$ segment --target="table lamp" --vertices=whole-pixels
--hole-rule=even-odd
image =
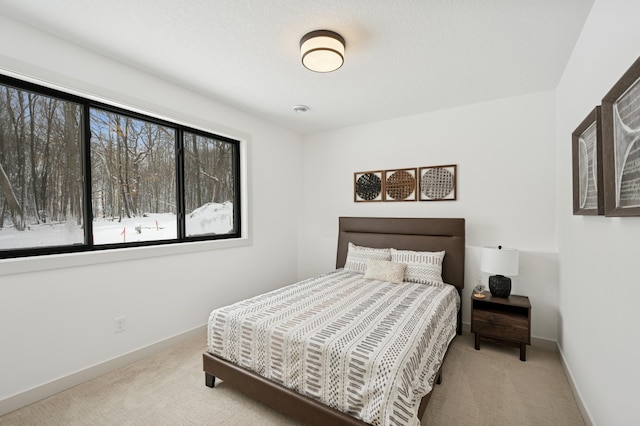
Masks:
[[[501,297],[505,298],[509,296],[511,292],[511,279],[504,275],[514,276],[518,275],[519,254],[517,249],[504,248],[500,246],[496,247],[487,247],[483,248],[481,267],[481,271],[491,274],[496,274],[489,277],[489,289],[493,297]]]

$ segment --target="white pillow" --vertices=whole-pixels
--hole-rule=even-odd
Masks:
[[[423,252],[407,250],[401,250],[391,249],[391,260],[394,262],[406,263],[407,267],[405,273],[405,281],[409,282],[439,286],[443,286],[442,273],[442,268],[445,251],[435,252]]]
[[[385,281],[397,284],[403,283],[407,264],[383,260],[369,259],[364,277],[365,278]]]
[[[357,246],[349,241],[347,256],[344,269],[354,272],[365,273],[367,266],[368,259],[383,260],[391,260],[391,254],[390,249],[386,248],[382,249]]]

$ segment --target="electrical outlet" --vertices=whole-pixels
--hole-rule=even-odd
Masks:
[[[126,317],[119,317],[114,319],[114,333],[120,333],[125,331],[126,329]]]

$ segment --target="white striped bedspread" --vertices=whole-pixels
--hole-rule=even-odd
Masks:
[[[210,316],[208,330],[208,352],[251,370],[268,379],[373,425],[419,425],[417,414],[420,401],[433,387],[433,377],[441,364],[448,346],[455,335],[457,315],[460,299],[455,288],[449,284],[442,287],[411,283],[393,284],[383,281],[364,279],[362,274],[339,269],[213,311]]]

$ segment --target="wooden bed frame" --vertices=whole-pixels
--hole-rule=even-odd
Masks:
[[[342,268],[345,264],[349,242],[360,246],[382,248],[392,247],[398,249],[422,251],[446,251],[443,267],[443,280],[457,288],[460,295],[464,285],[465,233],[465,219],[454,218],[374,218],[340,217],[336,268]],[[203,356],[203,366],[206,386],[214,387],[216,377],[250,397],[307,425],[368,425],[360,420],[325,405],[318,401],[297,393],[285,387],[216,356],[205,352]],[[423,417],[431,392],[422,399],[418,413],[419,418]],[[457,331],[461,335],[461,309],[458,313]],[[442,365],[436,375],[438,384],[441,376]]]

